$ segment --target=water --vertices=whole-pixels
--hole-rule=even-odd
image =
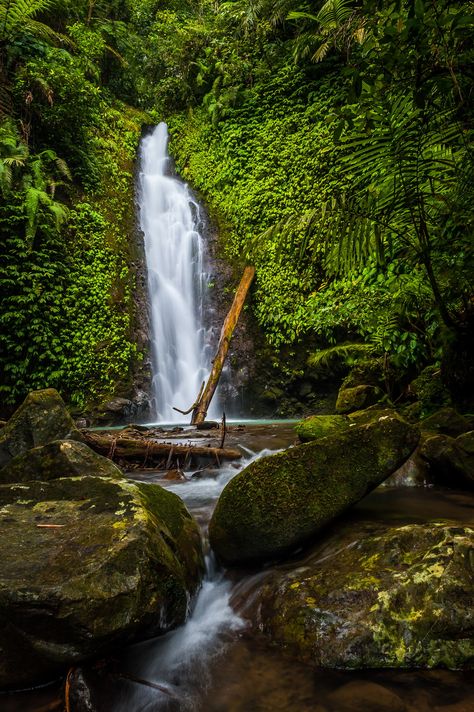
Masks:
[[[183,417],[172,408],[187,410],[196,400],[202,381],[207,379],[210,369],[211,352],[209,342],[210,332],[205,326],[205,296],[209,277],[206,271],[205,249],[200,232],[201,223],[199,206],[193,198],[186,184],[170,174],[170,159],[167,152],[168,133],[166,124],[161,123],[142,142],[139,200],[140,210],[140,224],[144,235],[148,280],[152,339],[153,391],[157,420],[172,423],[179,422]],[[218,417],[215,406],[211,405],[209,418]]]
[[[340,547],[341,525],[339,521],[321,540],[298,556],[277,566],[225,572],[216,567],[212,556],[208,550],[206,577],[186,625],[161,637],[118,651],[104,664],[84,666],[84,678],[93,701],[92,712],[361,712],[379,712],[377,684],[393,692],[403,701],[403,712],[472,712],[474,708],[474,673],[443,671],[317,671],[285,656],[283,651],[270,649],[256,629],[259,590],[269,577],[332,554]],[[361,523],[383,527],[446,518],[465,523],[474,522],[474,506],[472,495],[455,491],[405,487],[396,489],[378,488],[346,515],[345,523],[353,522],[359,532]],[[133,473],[133,477],[157,482],[179,495],[200,524],[207,547],[207,525],[220,493],[229,480],[252,459],[290,445],[294,440],[294,431],[290,424],[248,425],[244,430],[228,435],[238,438],[247,455],[237,468],[231,464],[207,473],[200,479],[192,478],[181,483],[161,480],[163,473]],[[0,709],[4,712],[63,712],[58,688],[26,694],[0,697]],[[368,706],[337,706],[332,694],[348,685],[356,685],[372,699]],[[86,712],[83,707],[70,712]]]

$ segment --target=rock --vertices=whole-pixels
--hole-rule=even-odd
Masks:
[[[339,432],[346,430],[349,426],[351,422],[348,417],[340,415],[316,415],[308,417],[301,421],[295,426],[296,432],[301,442],[309,442]]]
[[[369,385],[383,387],[385,382],[386,375],[384,365],[384,360],[381,358],[367,358],[357,362],[351,369],[349,373],[343,381],[342,388],[351,388],[362,385]]]
[[[338,534],[336,545],[322,547],[297,570],[276,572],[266,582],[256,603],[260,612],[257,624],[275,645],[314,667],[351,669],[374,668],[429,668],[444,667],[455,669],[472,666],[474,659],[474,597],[472,581],[472,555],[474,544],[474,529],[468,526],[441,521],[431,523],[379,528],[372,523],[359,524],[349,523]]]
[[[436,366],[428,366],[411,382],[408,388],[410,394],[418,400],[420,404],[420,412],[422,418],[445,406],[451,405],[451,397],[448,390],[442,381],[440,368]]]
[[[0,471],[0,483],[24,482],[33,480],[46,481],[65,477],[92,476],[119,478],[123,477],[122,471],[108,459],[97,454],[86,445],[82,443],[70,440],[58,440],[39,447],[33,448],[24,454],[16,456],[5,466]]]
[[[363,409],[373,405],[379,401],[384,393],[377,387],[370,385],[360,385],[349,388],[341,388],[339,392],[336,404],[336,412],[340,414],[344,414]]]
[[[204,422],[196,424],[196,429],[199,430],[206,430],[219,429],[219,423],[215,421],[202,421]]]
[[[169,470],[165,473],[161,479],[169,481],[188,481],[182,470],[177,468]]]
[[[454,409],[450,407],[446,407],[437,411],[431,415],[423,419],[419,424],[422,431],[434,432],[455,437],[456,437],[472,429],[469,421]]]
[[[24,453],[31,448],[44,445],[54,440],[72,439],[81,441],[81,436],[68,412],[62,399],[56,389],[45,389],[30,393],[0,432],[0,467],[7,463],[11,458]]]
[[[313,536],[336,517],[378,485],[400,466],[415,448],[419,437],[417,429],[393,414],[383,416],[364,426],[355,427],[317,441],[304,444],[253,462],[227,484],[220,497],[210,523],[210,542],[219,557],[226,563],[265,560],[284,555]]]
[[[419,449],[416,449],[404,464],[383,483],[383,487],[421,487],[426,486],[428,479],[428,465],[421,457],[419,453]]]
[[[420,447],[420,457],[428,464],[430,479],[433,483],[450,487],[472,488],[474,484],[474,430],[455,439],[446,435],[437,435],[427,438]]]
[[[182,623],[185,619],[190,597],[198,589],[203,569],[203,558],[199,530],[180,499],[157,485],[93,477],[82,477],[0,486],[0,561],[0,687],[16,687],[30,685],[48,678],[90,656],[105,653],[117,645],[154,636]]]
[[[354,681],[344,685],[328,696],[328,701],[331,706],[331,711],[338,712],[405,712],[406,706],[399,696],[387,688],[379,684],[367,681]]]

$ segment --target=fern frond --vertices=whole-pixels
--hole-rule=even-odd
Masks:
[[[352,364],[358,360],[365,358],[373,353],[373,348],[371,344],[346,342],[348,343],[339,344],[310,354],[307,360],[307,365],[321,373],[325,372],[330,373],[339,370],[350,362]]]

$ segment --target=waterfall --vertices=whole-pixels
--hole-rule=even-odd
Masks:
[[[209,333],[204,324],[205,292],[209,278],[205,270],[205,249],[200,231],[200,211],[186,184],[170,174],[170,161],[167,151],[168,133],[166,124],[161,123],[142,141],[139,201],[141,226],[144,236],[148,278],[152,340],[153,395],[155,399],[157,420],[163,422],[179,422],[184,418],[172,408],[188,409],[196,399],[202,381],[207,379],[210,369]],[[217,409],[211,405],[209,418],[217,417]]]

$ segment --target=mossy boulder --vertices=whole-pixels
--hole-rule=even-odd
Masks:
[[[58,440],[39,447],[33,448],[24,454],[18,455],[0,470],[0,483],[24,482],[33,480],[46,481],[65,477],[92,476],[119,478],[123,477],[122,471],[108,459],[97,454],[83,443],[70,440]]]
[[[54,440],[67,439],[81,440],[81,436],[61,397],[55,389],[45,389],[30,393],[0,432],[0,467],[8,462],[11,458],[24,453],[32,448],[46,444]]]
[[[380,417],[367,425],[351,428],[346,431],[312,442],[304,444],[253,462],[227,484],[220,497],[210,523],[210,542],[220,559],[230,564],[271,559],[282,556],[312,537],[326,525],[397,470],[416,447],[419,437],[418,430],[393,414]]]
[[[472,429],[469,421],[452,407],[445,407],[438,410],[431,415],[423,419],[420,423],[421,430],[433,433],[437,433],[456,437]]]
[[[472,561],[474,542],[474,528],[456,523],[436,522],[374,530],[373,522],[354,530],[354,524],[347,526],[338,538],[336,547],[319,551],[292,573],[276,572],[266,582],[257,601],[259,615],[258,626],[274,644],[300,660],[319,668],[425,668],[446,667],[454,669],[474,666],[474,623]]]
[[[301,442],[308,442],[346,430],[350,425],[351,421],[347,417],[340,415],[315,415],[308,417],[301,421],[295,426],[296,432]]]
[[[185,620],[190,598],[198,588],[203,570],[203,559],[199,529],[180,499],[157,485],[93,477],[70,478],[0,486],[0,561],[0,687],[18,687],[45,680],[83,659],[109,651],[112,646],[163,633]]]
[[[436,366],[432,365],[425,368],[409,385],[409,393],[416,398],[420,405],[420,413],[421,417],[425,417],[430,414],[443,407],[451,405],[452,401],[450,393],[442,381],[441,369]]]
[[[430,481],[447,487],[472,489],[474,485],[474,430],[455,438],[444,435],[434,435],[425,439],[420,448],[420,457],[428,464]]]
[[[336,412],[340,415],[367,408],[379,402],[383,395],[381,389],[376,386],[370,385],[359,385],[350,388],[342,387],[339,391],[336,403]]]

